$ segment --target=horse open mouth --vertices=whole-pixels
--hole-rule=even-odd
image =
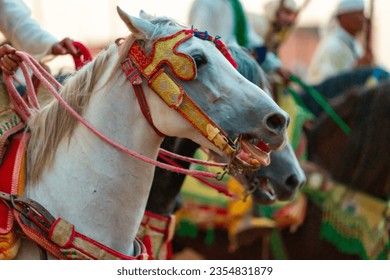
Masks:
[[[254,144],[254,140],[248,137],[244,136],[240,136],[238,143],[238,148],[235,156],[233,160],[233,164],[240,169],[248,171],[254,171],[258,170],[262,166],[268,166],[270,163],[270,153],[271,151],[267,144],[260,140],[257,144]]]

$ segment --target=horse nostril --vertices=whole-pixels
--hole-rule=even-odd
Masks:
[[[290,120],[289,117],[282,114],[277,113],[269,116],[266,120],[266,124],[269,129],[273,131],[279,132],[283,131],[283,129],[287,128],[288,125]]]
[[[295,189],[299,187],[304,183],[300,181],[296,175],[294,174],[295,175],[290,175],[287,179],[285,183],[287,187],[288,186],[291,189]]]

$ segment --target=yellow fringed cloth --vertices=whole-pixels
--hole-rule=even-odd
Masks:
[[[325,199],[323,206],[323,218],[322,222],[321,233],[324,238],[338,247],[340,251],[347,253],[359,255],[363,259],[390,259],[389,224],[390,212],[388,202],[386,202],[363,193],[351,191],[347,187],[338,184],[334,184],[329,194]]]

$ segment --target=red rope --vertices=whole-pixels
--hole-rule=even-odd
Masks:
[[[86,64],[91,61],[92,61],[92,56],[90,52],[82,43],[78,42],[73,42],[73,44],[79,51],[80,52],[76,55],[71,54],[74,60],[76,70],[78,70]]]
[[[160,154],[165,155],[183,161],[187,162],[194,163],[206,166],[211,166],[223,168],[227,166],[226,165],[225,163],[218,163],[202,160],[197,159],[193,158],[186,157],[169,151],[164,149],[160,148],[159,152],[159,156]]]
[[[214,189],[220,193],[222,193],[227,196],[232,198],[233,196],[229,191],[224,188],[211,183],[212,182],[207,181],[196,175],[190,174],[188,174],[199,181],[204,184]],[[171,165],[175,166],[179,168],[181,168],[183,167],[171,159],[160,153],[159,153],[158,157]]]
[[[26,63],[39,80],[41,80],[50,92],[67,111],[94,134],[109,144],[127,154],[145,162],[173,172],[183,173],[182,174],[198,176],[210,178],[217,178],[220,174],[201,171],[189,170],[169,165],[147,157],[129,149],[122,145],[114,141],[97,130],[90,124],[71,107],[66,102],[57,91],[56,86],[59,90],[63,86],[57,82],[35,59],[28,54],[20,51],[16,53],[23,59],[24,63],[21,64],[22,69],[27,66],[23,64]],[[12,76],[7,75],[3,72],[4,79],[11,98],[16,104],[15,108],[17,112],[25,122],[27,122],[31,114],[29,107],[20,96],[12,82]],[[35,91],[33,93],[33,86],[27,86],[29,99],[36,99]],[[23,71],[26,81],[32,78],[27,74],[27,71]],[[35,104],[35,100],[31,103]]]

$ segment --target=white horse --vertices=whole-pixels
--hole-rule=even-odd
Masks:
[[[34,115],[29,123],[31,137],[27,153],[27,173],[25,195],[41,204],[55,217],[61,217],[74,225],[77,231],[122,254],[133,255],[134,241],[145,207],[152,181],[155,167],[125,154],[94,135],[69,114],[56,99]],[[153,42],[174,34],[185,28],[166,18],[157,18],[151,21],[131,16],[118,9],[119,15],[132,33],[121,46],[119,52],[116,44],[101,52],[97,58],[76,73],[65,85],[59,94],[93,126],[98,130],[129,149],[152,159],[156,158],[163,138],[158,135],[142,113],[133,89],[121,69],[120,64],[128,56],[130,45],[134,42],[150,50]],[[194,79],[187,81],[175,79],[193,101],[233,139],[244,134],[246,138],[261,139],[273,150],[282,148],[286,141],[286,128],[288,124],[288,115],[277,106],[269,96],[238,73],[212,43],[192,36],[178,45],[177,52],[190,56],[196,71]],[[220,150],[194,128],[175,110],[167,106],[148,85],[144,76],[142,85],[155,128],[165,135],[188,138],[222,155]],[[39,259],[39,251],[32,241],[23,239],[17,259]],[[166,63],[158,67],[172,72]]]

